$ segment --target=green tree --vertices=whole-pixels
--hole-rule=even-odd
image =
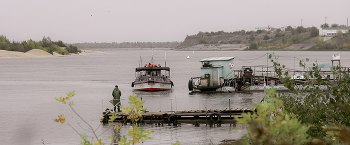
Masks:
[[[331,27],[338,27],[340,25],[336,24],[332,24]]]
[[[82,51],[78,50],[79,49],[75,46],[69,45],[70,46],[66,47],[66,50],[70,53],[79,53]]]
[[[125,135],[121,139],[119,142],[119,144],[125,145],[129,144],[133,144],[143,142],[149,139],[151,139],[153,138],[148,136],[152,133],[154,132],[148,130],[144,131],[141,127],[138,127],[137,122],[141,117],[142,119],[142,115],[146,110],[148,108],[143,108],[143,105],[144,101],[137,99],[137,96],[133,95],[131,96],[129,96],[129,103],[130,107],[120,107],[124,110],[123,113],[127,113],[128,115],[127,119],[130,119],[133,125],[132,125],[128,131],[128,133],[127,135],[132,138],[128,140]]]
[[[247,32],[245,30],[241,30],[240,33],[242,35],[243,35]]]
[[[253,49],[258,49],[258,44],[255,42],[251,42],[253,43],[250,43],[249,49],[253,50],[251,49],[255,50]]]
[[[329,26],[329,24],[327,23],[323,24],[322,23],[320,27],[323,28],[328,28]]]
[[[275,71],[281,81],[283,82],[284,86],[288,87],[292,93],[290,94],[284,94],[277,98],[282,100],[286,110],[287,111],[296,115],[298,119],[303,123],[312,125],[308,131],[308,134],[315,138],[322,138],[326,136],[326,131],[321,127],[329,125],[335,122],[346,126],[350,126],[350,114],[335,106],[334,104],[338,104],[350,108],[350,75],[349,77],[350,70],[347,68],[342,68],[338,66],[331,67],[332,74],[324,74],[318,66],[317,62],[312,65],[312,70],[304,74],[305,82],[300,88],[295,85],[295,80],[291,79],[289,72],[285,70],[285,66],[278,63],[277,58],[272,59],[272,55],[270,55],[271,62],[273,62]],[[306,65],[307,59],[304,61],[300,61],[299,65],[309,70]],[[321,87],[326,87],[326,89],[321,89]]]
[[[277,33],[281,32],[281,29],[279,27],[276,31]]]
[[[255,39],[254,34],[251,34],[249,38],[250,41],[254,41]]]
[[[52,45],[52,42],[50,37],[46,37],[44,36],[41,42],[42,47],[48,47]]]
[[[267,35],[264,35],[264,36],[263,40],[267,40],[271,38]]]
[[[1,35],[0,38],[0,50],[9,50],[10,48],[11,43],[6,37],[6,36]]]
[[[89,131],[93,132],[92,133],[92,140],[94,141],[94,145],[100,145],[104,145],[101,138],[99,138],[95,131],[97,129],[95,129],[86,121],[81,117],[73,107],[74,103],[71,100],[72,97],[75,96],[75,91],[71,91],[73,92],[66,93],[67,97],[55,97],[56,100],[64,104],[67,104],[68,102],[68,105],[75,114],[87,125],[88,125]],[[87,135],[80,134],[79,132],[68,123],[67,124],[76,132],[77,132],[83,141],[81,141],[81,144],[86,145],[93,145],[90,141],[87,140]],[[62,114],[58,116],[58,119],[54,119],[54,122],[57,122],[63,124],[66,122],[66,117]],[[112,122],[118,117],[115,115],[114,115],[107,121]],[[120,129],[120,127],[114,126],[115,131]],[[109,127],[107,130],[110,129]]]
[[[13,41],[11,45],[10,46],[9,52],[10,51],[15,51],[24,52],[24,47],[21,43]]]
[[[288,31],[292,31],[293,29],[293,27],[291,26],[287,26],[285,30]]]
[[[205,34],[203,32],[199,31],[197,35],[198,36],[203,36]]]
[[[306,32],[305,28],[301,26],[298,26],[296,29],[296,33],[298,34]]]
[[[319,30],[315,27],[311,27],[310,30],[310,37],[315,37],[319,35]]]
[[[257,112],[242,114],[243,118],[235,117],[237,124],[248,124],[247,129],[248,133],[243,136],[239,142],[239,144],[243,144],[245,145],[252,144],[256,145],[261,144],[267,144],[265,145],[274,144],[278,145],[287,144],[304,144],[309,143],[312,141],[307,132],[310,127],[310,125],[303,124],[298,120],[294,114],[289,113],[284,109],[283,102],[279,99],[275,92],[277,90],[265,90],[269,94],[269,98],[264,98],[264,103],[255,103],[254,106]]]
[[[54,42],[52,43],[60,47],[66,47],[66,45],[60,40],[56,42]]]

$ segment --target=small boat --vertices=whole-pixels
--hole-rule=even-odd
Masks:
[[[163,67],[159,64],[154,64],[153,61],[153,55],[152,57],[152,63],[149,63],[143,66],[144,67],[139,67],[135,69],[135,81],[130,85],[133,87],[137,90],[144,91],[160,91],[167,90],[171,89],[174,85],[172,81],[170,79],[170,68],[165,66],[166,67]]]
[[[189,57],[191,56],[187,56],[187,59],[191,58]]]

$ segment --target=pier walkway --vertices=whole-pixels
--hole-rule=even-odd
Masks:
[[[142,117],[139,121],[139,122],[144,123],[175,123],[173,124],[180,123],[230,123],[234,124],[236,121],[234,118],[234,116],[238,117],[242,117],[242,114],[255,111],[256,110],[251,110],[248,108],[224,108],[226,109],[218,110],[205,110],[173,111],[151,112],[146,111],[142,116]],[[109,117],[115,114],[119,117],[113,121],[116,122],[120,122],[125,123],[130,122],[130,119],[127,119],[128,114],[120,112],[117,112],[111,113],[108,111],[102,113],[105,117],[100,121],[107,124]]]

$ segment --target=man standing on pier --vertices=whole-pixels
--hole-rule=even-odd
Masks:
[[[120,100],[121,92],[118,87],[118,85],[116,85],[112,93],[113,98],[113,102],[112,100],[110,101],[114,106],[114,111],[116,111],[116,105],[117,103],[118,111],[119,112],[121,112],[120,107],[121,103],[120,105]]]

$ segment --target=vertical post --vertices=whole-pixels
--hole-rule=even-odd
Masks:
[[[230,118],[231,120],[231,113],[230,102],[230,98],[229,101],[229,108]]]
[[[301,19],[301,25],[302,27],[302,23],[303,19]]]
[[[172,99],[170,99],[171,101],[171,112],[172,110]]]
[[[142,98],[141,96],[141,100],[142,102]],[[143,109],[143,106],[142,107]]]
[[[267,52],[267,74],[266,81],[266,85],[268,85],[268,57],[269,57]]]
[[[295,70],[296,72],[295,67],[295,56],[294,59],[294,78],[295,76]]]

